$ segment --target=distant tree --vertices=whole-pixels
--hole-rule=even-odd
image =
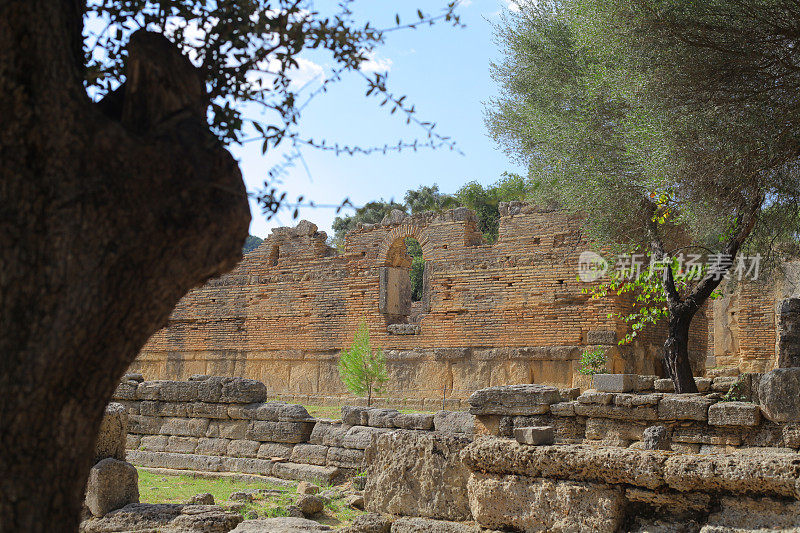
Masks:
[[[339,360],[339,370],[340,378],[348,390],[359,397],[366,394],[369,407],[374,394],[382,394],[384,384],[388,381],[385,356],[380,348],[373,350],[370,343],[369,331],[366,323],[362,321],[359,326],[350,349],[342,351]]]
[[[497,240],[499,228],[499,202],[522,201],[530,198],[535,186],[533,182],[516,174],[504,173],[502,178],[495,183],[485,187],[476,181],[469,182],[460,188],[454,195],[459,204],[469,208],[476,213],[478,220],[478,227],[487,242],[493,243]]]
[[[449,209],[460,206],[458,200],[451,195],[440,192],[437,183],[431,186],[423,185],[415,190],[408,190],[405,194],[404,198],[405,206],[409,209],[411,213],[418,213],[428,211],[438,212],[447,209]]]
[[[332,227],[334,231],[334,242],[337,248],[343,249],[344,243],[344,238],[347,232],[355,228],[358,223],[362,223],[373,224],[381,222],[384,217],[396,209],[406,212],[406,207],[402,204],[397,203],[392,200],[388,201],[382,200],[368,202],[363,206],[358,208],[353,215],[337,216],[332,223]]]
[[[412,301],[419,301],[423,298],[424,280],[424,274],[425,262],[420,244],[417,239],[408,236],[405,240],[407,252],[412,257],[412,263],[409,274],[412,288]]]
[[[659,0],[595,0],[537,1],[522,1],[520,11],[509,15],[496,31],[504,47],[503,60],[492,68],[502,94],[490,107],[486,120],[495,139],[527,165],[540,186],[538,197],[585,215],[585,233],[597,243],[649,255],[666,302],[668,333],[664,346],[664,366],[677,392],[697,392],[687,352],[691,319],[744,254],[758,251],[772,264],[797,253],[796,236],[800,230],[800,160],[800,108],[797,104],[797,90],[800,85],[800,6],[789,0]],[[676,283],[682,256],[701,252],[711,267],[685,284]]]
[[[242,251],[245,254],[253,250],[259,246],[263,243],[263,239],[252,235],[248,235],[245,241]]]

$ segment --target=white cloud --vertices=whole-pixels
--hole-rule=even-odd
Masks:
[[[378,57],[374,51],[368,54],[368,59],[360,65],[360,70],[365,73],[387,72],[391,69],[393,62],[391,59]]]
[[[520,7],[518,3],[514,0],[504,0],[504,4],[505,4],[507,9],[511,11],[518,12],[520,11]]]
[[[288,74],[293,84],[297,85],[299,88],[314,80],[321,81],[324,75],[324,70],[322,66],[310,60],[299,57],[297,59],[298,66],[290,70]]]
[[[459,7],[468,7],[473,4],[473,0],[461,0],[459,3]]]

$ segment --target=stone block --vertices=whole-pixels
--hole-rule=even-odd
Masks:
[[[141,438],[139,435],[131,434],[126,435],[126,450],[133,449],[138,449],[140,444]]]
[[[203,455],[221,456],[227,454],[227,447],[230,440],[222,438],[210,438],[204,437],[198,439],[198,444],[196,449],[196,453]]]
[[[614,403],[615,396],[613,393],[598,391],[590,389],[584,392],[576,399],[578,403],[583,404],[610,405]]]
[[[800,502],[780,500],[771,498],[721,497],[720,502],[720,509],[709,516],[707,528],[714,528],[710,531],[722,533],[737,531],[753,532],[758,531],[800,531]]]
[[[103,517],[108,513],[132,503],[138,503],[139,499],[138,482],[138,474],[135,467],[129,463],[109,457],[98,462],[90,470],[86,488],[85,505],[94,517]]]
[[[614,395],[614,405],[631,408],[647,406],[648,407],[657,407],[664,394],[662,393],[632,394],[621,393]]]
[[[758,388],[759,403],[764,416],[771,421],[778,423],[797,422],[800,418],[800,368],[778,368],[766,373],[761,376]]]
[[[142,400],[159,400],[160,398],[161,381],[146,381],[138,384],[136,394],[136,398]]]
[[[470,516],[466,492],[467,471],[460,460],[460,453],[471,441],[470,437],[452,434],[400,430],[380,435],[366,451],[364,462],[367,473],[367,481],[364,493],[367,511],[452,520],[467,520]]]
[[[305,444],[296,444],[291,453],[291,461],[295,463],[310,464],[324,466],[327,460],[328,452],[329,447],[321,445]]]
[[[122,381],[117,387],[114,392],[112,397],[116,400],[137,400],[137,390],[138,384],[134,382],[126,382]]]
[[[474,434],[474,416],[465,411],[439,411],[434,414],[434,430],[440,432],[449,433]]]
[[[538,446],[552,444],[554,440],[554,428],[551,426],[531,426],[527,427],[514,428],[513,433],[515,440],[521,444]]]
[[[295,445],[293,444],[279,443],[268,442],[260,444],[258,451],[257,457],[261,459],[283,458],[288,460],[292,456]]]
[[[309,414],[305,408],[301,405],[282,402],[268,402],[266,403],[238,404],[229,405],[227,410],[229,418],[235,419],[260,420],[267,421],[316,421]]]
[[[708,392],[711,388],[712,382],[712,378],[700,377],[695,377],[695,382],[699,393],[704,393]]]
[[[97,438],[95,444],[94,463],[109,457],[122,461],[125,461],[125,455],[128,426],[128,413],[124,406],[118,403],[110,403],[106,407]]]
[[[227,455],[232,457],[253,458],[257,457],[261,443],[258,441],[242,439],[240,440],[231,440],[228,445],[227,451]]]
[[[586,345],[617,345],[617,335],[615,330],[591,330],[587,332],[587,336]]]
[[[273,466],[273,475],[278,478],[291,480],[304,481],[319,484],[332,484],[338,477],[341,471],[336,467],[322,466],[284,462],[282,463],[275,463]]]
[[[636,390],[639,382],[638,376],[634,374],[594,374],[592,377],[593,388],[601,392],[628,392]]]
[[[242,378],[224,378],[222,382],[222,387],[219,401],[222,403],[247,403],[264,402],[267,398],[267,391],[266,386],[262,382],[250,379]]]
[[[309,443],[321,445],[324,444],[325,437],[332,431],[340,431],[342,427],[342,424],[331,421],[318,420],[315,425],[309,438]]]
[[[637,375],[637,385],[636,390],[642,392],[652,391],[656,389],[654,389],[654,382],[659,378],[654,375]]]
[[[242,473],[269,476],[274,473],[274,462],[262,459],[239,457],[221,457],[220,471]]]
[[[128,430],[130,433],[146,435],[147,434],[157,434],[160,432],[162,421],[162,417],[155,417],[140,415],[129,415],[128,420],[129,426]]]
[[[386,428],[378,428],[362,426],[353,426],[346,431],[338,446],[354,449],[366,449],[371,443],[373,438],[393,430]],[[338,445],[330,441],[326,441],[327,445],[334,446]]]
[[[658,419],[658,413],[656,408],[644,406],[635,408],[612,405],[582,404],[578,402],[575,406],[575,415],[598,418],[608,418],[622,420],[637,420],[652,421]]]
[[[245,520],[230,532],[232,533],[322,533],[331,531],[330,527],[321,524],[313,520],[300,517],[278,517],[274,518]]]
[[[220,401],[222,390],[222,385],[225,378],[218,376],[209,376],[204,379],[198,380],[197,387],[198,400],[202,402],[211,403],[217,403]]]
[[[358,425],[368,425],[368,414],[369,408],[360,406],[351,406],[342,406],[341,410],[342,414],[342,423],[353,426]]]
[[[494,474],[473,472],[470,476],[468,486],[470,510],[476,522],[485,528],[521,531],[585,531],[615,533],[622,525],[626,501],[622,489],[600,484],[530,478],[516,475],[506,476]]]
[[[641,440],[646,427],[645,423],[632,421],[622,421],[613,419],[599,418],[586,418],[585,438],[589,440],[599,440],[603,441],[616,440],[621,440],[634,441]]]
[[[670,379],[656,379],[654,382],[654,387],[655,391],[660,392],[673,393],[675,389],[674,388],[674,382]]]
[[[379,408],[374,408],[367,411],[367,425],[376,428],[394,428],[394,417],[400,414],[397,410],[393,409]]]
[[[734,385],[739,381],[739,377],[717,377],[713,379],[711,389],[715,392],[723,393],[727,393],[733,385]]]
[[[195,453],[197,448],[199,439],[195,437],[191,437],[169,436],[165,450],[166,451],[176,453]]]
[[[363,464],[364,456],[364,450],[333,447],[329,447],[328,451],[326,463],[329,466],[338,467],[353,470],[361,469]]]
[[[758,426],[760,422],[760,410],[758,405],[747,402],[740,402],[720,402],[713,405],[709,408],[708,415],[708,422],[711,425],[724,426],[747,426],[749,427]]]
[[[654,426],[651,426],[645,429],[642,436],[643,449],[648,450],[670,450],[669,434],[668,430],[663,426],[658,425]]]
[[[205,437],[209,426],[209,420],[198,418],[184,418],[172,417],[164,419],[160,429],[160,434],[182,436]]]
[[[250,423],[250,427],[247,432],[247,438],[251,440],[274,442],[292,443],[307,442],[314,426],[314,422],[282,422],[260,421],[254,421]]]
[[[714,402],[706,397],[692,395],[680,394],[678,395],[666,395],[662,397],[658,405],[658,418],[662,420],[695,420],[700,421],[707,420],[709,408]]]
[[[561,397],[564,402],[572,401],[576,400],[581,393],[581,389],[578,387],[571,387],[569,388],[565,388],[559,389],[559,393]]]
[[[800,425],[793,424],[789,424],[782,427],[782,439],[783,445],[792,448],[800,448]]]
[[[566,402],[562,402],[550,405],[551,414],[555,416],[571,417],[575,416],[575,403],[577,402],[571,401]]]
[[[171,402],[167,402],[151,400],[145,400],[140,403],[140,411],[141,415],[167,417],[190,417],[190,403]]]
[[[92,518],[81,523],[81,531],[86,533],[135,532],[191,533],[212,532],[219,533],[229,531],[242,521],[242,517],[237,513],[225,511],[222,507],[209,505],[145,504],[141,503],[132,503],[101,518]]]
[[[470,413],[476,415],[534,415],[549,412],[549,404],[561,402],[561,397],[557,388],[549,386],[532,384],[515,385],[491,387],[479,390],[472,394],[469,400],[470,406]]]
[[[155,451],[159,452],[166,451],[169,439],[169,437],[165,435],[150,435],[146,436],[141,436],[140,443],[139,449],[147,451]]]
[[[216,403],[195,402],[188,405],[188,410],[191,417],[222,419],[228,419],[228,405]]]
[[[198,382],[190,381],[159,381],[160,387],[158,399],[165,402],[192,402],[198,400]]]
[[[400,413],[393,418],[394,427],[402,429],[419,430],[433,430],[434,422],[434,415],[426,413]]]
[[[742,441],[741,432],[737,430],[730,428],[711,426],[702,423],[696,422],[691,424],[681,425],[677,425],[672,428],[672,433],[671,437],[673,449],[677,450],[674,443],[682,443],[708,445],[724,445],[739,446]]]
[[[711,507],[711,495],[702,493],[683,493],[672,491],[664,491],[656,492],[644,489],[631,487],[625,490],[626,499],[630,502],[643,503],[662,512],[666,512],[673,516],[705,511]]]
[[[249,425],[249,421],[238,420],[224,421],[210,420],[208,428],[205,436],[212,438],[237,439],[245,439]]]
[[[436,520],[427,518],[413,517],[402,517],[391,522],[391,533],[481,533],[480,527],[476,525],[470,525],[456,522]],[[352,533],[359,533],[368,531],[371,533],[375,530],[363,530],[359,529]]]
[[[219,472],[223,457],[192,454],[132,450],[128,452],[128,457],[131,463],[144,467],[159,468],[165,468],[183,470],[190,470],[206,472]]]

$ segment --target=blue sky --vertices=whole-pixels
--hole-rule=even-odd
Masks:
[[[504,171],[522,172],[521,167],[505,155],[487,135],[483,120],[484,104],[497,92],[489,74],[489,62],[499,57],[491,25],[510,4],[505,0],[466,0],[458,10],[467,28],[454,28],[444,24],[390,34],[366,70],[389,70],[389,85],[394,92],[407,95],[409,101],[415,105],[420,119],[435,122],[439,133],[453,137],[464,155],[445,149],[363,156],[338,156],[308,148],[302,151],[309,171],[300,163],[289,169],[280,186],[293,201],[299,194],[320,204],[338,204],[347,197],[356,205],[378,198],[401,200],[405,191],[422,185],[437,183],[443,192],[453,192],[468,181],[475,180],[485,184],[495,182]],[[313,100],[305,110],[298,129],[303,136],[345,144],[367,146],[425,137],[425,131],[406,123],[400,114],[390,115],[377,98],[366,98],[364,80],[354,73],[334,85],[329,92]],[[422,0],[398,2],[363,0],[355,5],[356,13],[380,27],[392,26],[396,11],[410,21],[418,6],[432,13],[444,6],[447,0]],[[261,154],[259,142],[231,148],[239,162],[249,191],[260,189],[268,171],[281,157],[281,150]],[[268,222],[255,204],[251,203],[253,218],[250,233],[262,237],[268,235],[272,227],[296,224],[289,211]],[[299,85],[319,75],[324,76],[331,65],[324,56],[307,55],[294,79]],[[332,235],[331,224],[337,213],[331,208],[301,208],[299,217],[311,221]]]

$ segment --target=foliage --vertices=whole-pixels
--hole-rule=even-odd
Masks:
[[[369,406],[374,394],[381,394],[384,386],[388,379],[386,368],[386,360],[383,351],[379,348],[373,351],[370,344],[369,330],[366,323],[362,321],[355,335],[354,340],[349,350],[342,350],[339,361],[339,372],[341,380],[349,391],[358,396],[366,394]]]
[[[441,193],[437,184],[431,186],[423,185],[415,190],[409,190],[405,193],[404,200],[405,205],[413,214],[428,211],[432,211],[437,212],[458,207],[459,203],[456,198],[448,194]]]
[[[516,174],[504,173],[502,178],[494,184],[485,187],[476,181],[472,181],[464,185],[456,192],[455,196],[459,204],[469,208],[476,213],[478,220],[478,227],[487,243],[493,243],[497,240],[499,229],[499,202],[520,201],[529,199],[534,189],[534,183]]]
[[[607,349],[602,347],[598,347],[592,350],[586,349],[581,355],[579,362],[578,374],[589,375],[605,372],[605,366],[607,359]]]
[[[387,214],[396,209],[406,212],[405,206],[394,201],[393,199],[388,201],[382,200],[368,202],[363,206],[356,209],[354,215],[337,216],[332,223],[334,234],[333,240],[337,248],[343,249],[344,245],[344,238],[347,233],[352,230],[360,223],[371,224],[380,223]]]
[[[723,395],[720,401],[724,402],[743,401],[748,401],[749,399],[745,393],[744,388],[744,382],[745,376],[741,374],[731,386],[727,392]]]
[[[247,253],[253,250],[263,243],[263,239],[252,235],[248,235],[245,241],[243,248],[243,253]]]
[[[86,85],[92,97],[101,98],[118,89],[125,80],[126,46],[133,32],[141,28],[166,35],[197,66],[204,76],[210,102],[209,120],[211,128],[223,143],[259,142],[263,153],[283,143],[291,145],[291,155],[270,170],[263,190],[253,194],[267,214],[272,217],[286,202],[286,195],[273,187],[287,166],[302,158],[301,148],[308,147],[340,154],[382,153],[427,147],[457,149],[451,138],[438,134],[434,123],[418,119],[415,107],[406,97],[389,91],[387,73],[366,74],[359,69],[384,42],[388,33],[442,23],[462,27],[456,8],[459,0],[450,0],[437,12],[412,11],[411,19],[396,14],[392,25],[382,28],[370,22],[359,23],[351,0],[327,4],[310,0],[233,0],[221,2],[208,2],[201,0],[143,0],[139,1],[89,0],[87,4],[87,27],[100,29],[89,33],[84,42]],[[302,111],[310,100],[324,93],[347,73],[363,77],[366,97],[375,96],[391,114],[398,112],[424,132],[424,139],[403,140],[370,147],[350,146],[302,136],[297,129]],[[308,50],[329,55],[330,70],[318,89],[308,92],[308,84],[298,88],[292,82],[292,74]]]
[[[617,244],[631,250],[649,250],[657,260],[669,264],[681,253],[691,251],[735,256],[757,250],[774,264],[798,252],[795,236],[800,228],[800,164],[800,108],[796,104],[795,89],[800,83],[800,49],[796,45],[800,8],[787,0],[712,0],[700,3],[692,0],[629,1],[607,0],[528,1],[497,26],[497,38],[504,49],[503,60],[491,68],[502,93],[490,106],[486,117],[492,136],[523,163],[537,181],[536,198],[584,215],[586,233],[599,245]],[[687,328],[693,315],[722,281],[719,272],[710,272],[681,286],[670,267],[657,278],[668,305],[671,326]],[[666,361],[669,375],[691,387],[686,346],[670,331]]]

